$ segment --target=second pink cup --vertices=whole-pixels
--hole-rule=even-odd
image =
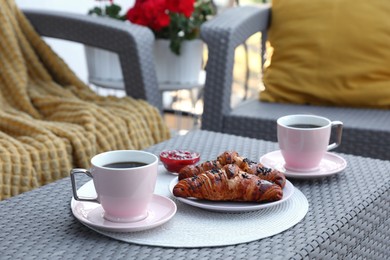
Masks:
[[[278,143],[285,162],[285,169],[293,171],[313,171],[318,169],[320,163],[326,152],[339,146],[341,142],[343,123],[339,121],[331,121],[327,118],[313,115],[290,115],[279,118],[277,121],[277,133]],[[330,143],[331,132],[332,128],[336,128],[335,136],[336,135],[335,142],[331,144]]]

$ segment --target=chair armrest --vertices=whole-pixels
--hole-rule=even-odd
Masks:
[[[108,50],[118,54],[120,60],[124,81],[126,94],[134,98],[145,100],[162,111],[162,99],[158,86],[154,63],[153,52],[154,36],[150,29],[146,27],[133,24],[113,19],[61,12],[33,10],[22,10],[39,34],[43,36],[67,40],[76,42],[91,46]]]
[[[270,11],[270,5],[267,4],[259,6],[248,6],[231,8],[217,16],[213,19],[203,24],[201,28],[201,37],[208,47],[208,61],[206,67],[206,77],[204,97],[204,110],[202,120],[202,128],[214,131],[222,131],[223,123],[223,115],[228,114],[231,110],[231,104],[230,106],[232,88],[234,57],[235,48],[246,41],[252,35],[257,32],[262,32],[262,48],[264,53],[265,40],[266,32],[269,25]]]

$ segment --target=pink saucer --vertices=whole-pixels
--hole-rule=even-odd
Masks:
[[[287,177],[299,179],[311,179],[325,177],[333,175],[342,172],[346,168],[347,164],[345,159],[336,154],[327,152],[321,162],[318,169],[313,171],[307,172],[301,172],[288,170],[284,168],[285,161],[280,151],[281,150],[277,150],[266,154],[261,157],[259,162],[268,167],[273,168],[278,170],[284,172],[285,176]]]
[[[73,215],[81,222],[89,226],[104,230],[116,232],[132,232],[141,231],[154,228],[163,224],[170,220],[175,215],[177,208],[175,203],[170,199],[166,197],[154,194],[150,203],[148,210],[148,216],[144,219],[139,221],[123,223],[117,222],[112,222],[107,220],[103,217],[104,211],[100,204],[96,203],[76,201],[73,197],[71,201],[71,207]],[[81,196],[90,197],[96,197],[95,189],[92,180],[82,186],[78,191]]]

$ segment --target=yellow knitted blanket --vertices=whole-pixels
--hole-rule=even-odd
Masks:
[[[117,149],[141,149],[169,138],[169,130],[163,122],[159,111],[144,101],[130,98],[100,97],[90,90],[45,43],[35,31],[12,0],[0,0],[0,200],[16,195],[69,175],[70,169],[74,167],[88,168],[91,157],[100,152]]]

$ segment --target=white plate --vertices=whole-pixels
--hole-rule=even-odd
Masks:
[[[284,168],[285,161],[280,151],[281,150],[277,150],[264,155],[260,158],[260,162],[267,167],[273,168],[285,173],[285,176],[289,178],[304,179],[311,179],[325,177],[333,175],[342,172],[346,168],[347,164],[345,159],[336,154],[327,152],[321,162],[318,169],[314,171],[306,172],[300,172],[288,170]]]
[[[286,184],[283,190],[283,198],[278,201],[265,203],[237,202],[213,201],[194,199],[196,198],[188,198],[174,197],[184,203],[197,207],[204,209],[221,212],[243,212],[254,211],[274,206],[284,202],[290,198],[294,192],[294,187],[292,183],[286,180]],[[169,185],[169,189],[173,197],[173,190],[174,186],[178,183],[178,179],[174,178]]]
[[[74,216],[83,223],[89,226],[104,230],[118,232],[130,232],[141,231],[157,227],[167,222],[175,215],[177,208],[175,203],[170,199],[166,197],[154,194],[150,203],[148,210],[148,216],[144,219],[140,221],[124,223],[114,222],[109,221],[103,218],[104,211],[100,204],[90,202],[76,201],[73,197],[71,201],[71,208]],[[92,179],[77,190],[79,195],[85,197],[97,197]]]

